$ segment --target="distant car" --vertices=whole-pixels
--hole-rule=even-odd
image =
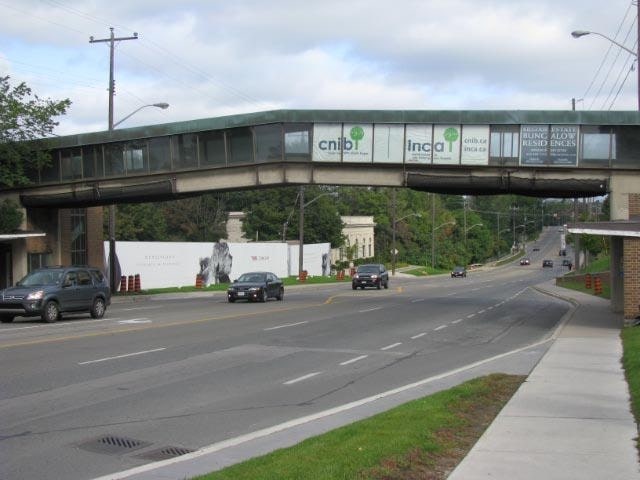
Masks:
[[[530,259],[526,257],[520,260],[520,265],[530,265]]]
[[[554,265],[552,260],[546,259],[542,261],[542,267],[553,267]]]
[[[0,291],[0,320],[3,324],[12,322],[17,315],[27,317],[40,316],[42,320],[49,323],[56,322],[63,313],[88,312],[95,319],[102,318],[111,299],[111,293],[107,280],[101,271],[96,268],[77,266],[57,266],[37,269],[30,272],[14,286]]]
[[[561,265],[564,266],[568,267],[570,271],[572,268],[572,264],[571,260],[567,259],[563,259]]]
[[[378,289],[384,288],[388,290],[389,282],[388,272],[383,264],[364,264],[357,267],[356,271],[352,279],[352,289],[355,291],[358,287],[362,289],[366,287],[374,287]]]
[[[567,254],[566,249],[560,249],[559,252],[559,256],[566,256]]]
[[[451,276],[452,278],[459,277],[465,277],[467,276],[467,272],[465,268],[461,266],[455,266],[451,272]]]
[[[540,251],[540,248],[536,246],[534,248],[533,246],[533,251],[535,252]]]
[[[265,302],[270,298],[274,298],[277,300],[282,301],[284,297],[284,286],[282,280],[274,274],[270,272],[249,272],[241,275],[227,288],[227,296],[228,302],[233,303],[237,300],[241,300]]]

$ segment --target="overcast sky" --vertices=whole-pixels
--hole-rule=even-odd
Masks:
[[[574,40],[569,33],[574,30],[591,30],[615,39],[635,51],[637,47],[636,7],[628,0],[393,0],[344,1],[256,0],[0,0],[0,76],[10,75],[12,85],[24,80],[40,97],[73,102],[56,131],[59,135],[107,130],[108,113],[109,43],[89,43],[89,37],[108,39],[112,26],[116,37],[128,37],[138,32],[138,40],[117,42],[115,52],[115,122],[143,105],[160,102],[170,103],[169,109],[144,108],[121,124],[121,128],[276,109],[415,109],[419,110],[504,109],[571,109],[571,98],[577,98],[577,110],[637,110],[637,72],[629,69],[636,58],[594,34]]]

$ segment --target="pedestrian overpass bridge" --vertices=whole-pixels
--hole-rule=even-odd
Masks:
[[[612,308],[624,312],[625,318],[634,318],[640,310],[640,274],[637,262],[640,244],[640,112],[611,111],[417,111],[341,110],[280,110],[58,137],[50,140],[51,165],[29,173],[30,185],[0,189],[0,201],[6,198],[19,200],[26,211],[25,231],[0,236],[0,289],[39,264],[80,263],[104,266],[102,205],[167,200],[211,192],[306,184],[403,187],[438,193],[483,195],[508,193],[542,197],[583,197],[610,194],[611,220],[628,222],[625,226],[600,227],[598,233],[611,236],[612,266]]]
[[[604,195],[616,189],[615,183],[640,182],[640,113],[615,111],[391,111],[369,110],[280,110],[59,137],[51,140],[52,165],[30,175],[32,185],[0,193],[18,195],[24,207],[80,207],[178,198],[206,192],[308,184],[405,187],[432,192],[466,194],[497,194],[510,193],[541,197],[580,197]]]

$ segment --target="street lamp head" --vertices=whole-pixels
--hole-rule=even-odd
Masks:
[[[591,33],[593,33],[589,31],[577,30],[571,32],[572,37],[577,38],[579,38],[583,36],[588,35]]]
[[[170,104],[163,102],[159,103],[155,103],[151,105],[162,109],[166,109],[170,106],[168,105]]]

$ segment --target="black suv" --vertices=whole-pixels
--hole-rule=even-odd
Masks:
[[[387,290],[389,283],[389,277],[384,265],[380,264],[364,264],[359,266],[358,265],[356,272],[352,278],[352,290],[356,290],[359,286],[362,290],[366,287],[375,287],[380,290],[382,286]]]
[[[111,293],[107,280],[101,271],[96,268],[77,266],[64,267],[63,266],[39,268],[28,274],[14,286],[0,291],[0,322],[5,323],[12,322],[15,316],[40,316],[43,321],[51,323],[56,321],[60,318],[62,313],[73,312],[89,312],[92,318],[102,318],[111,299]]]

